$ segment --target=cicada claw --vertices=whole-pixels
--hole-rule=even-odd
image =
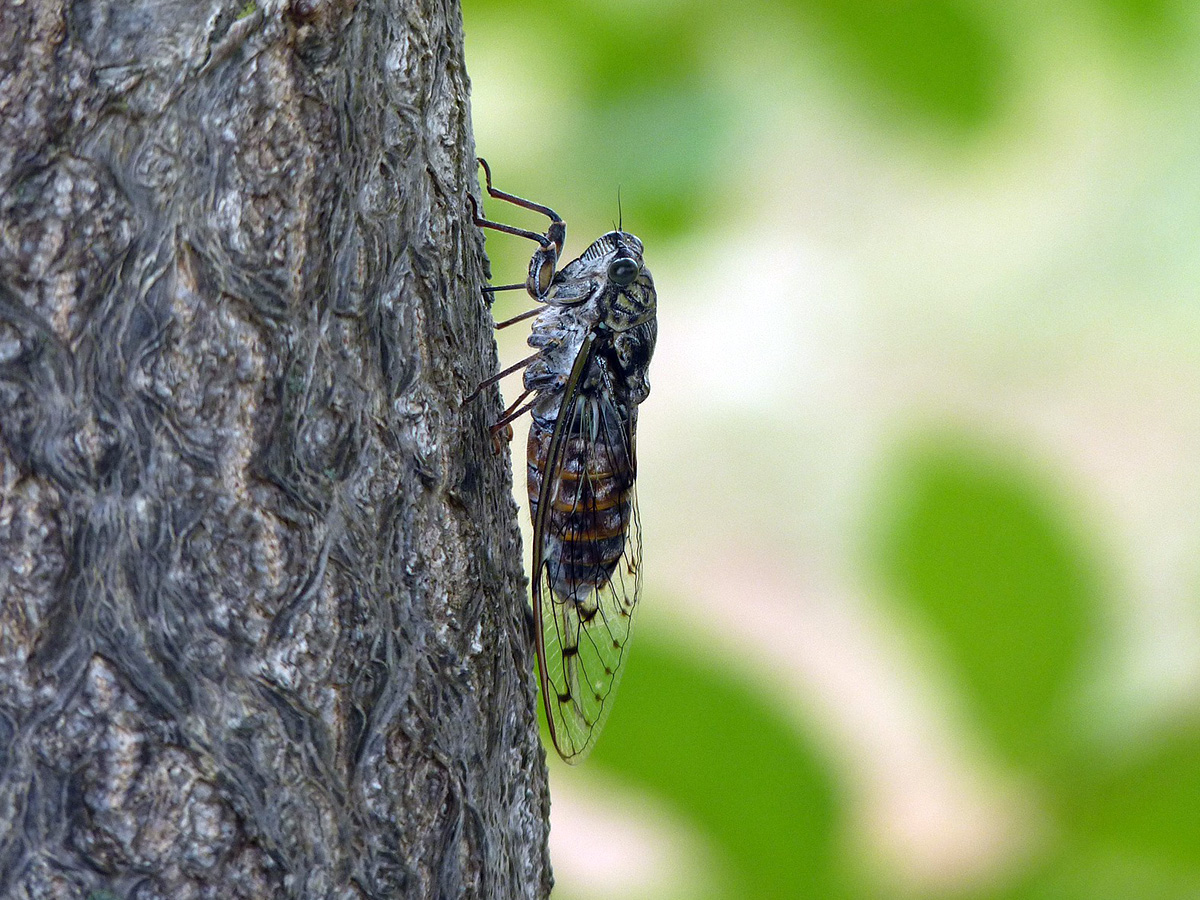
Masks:
[[[504,447],[512,441],[514,434],[511,424],[507,423],[499,423],[489,429],[491,434],[495,454],[500,455],[503,451]]]

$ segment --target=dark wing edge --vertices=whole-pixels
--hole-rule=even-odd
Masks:
[[[533,610],[537,625],[535,640],[544,710],[556,752],[569,764],[582,763],[594,745],[609,714],[623,669],[641,584],[641,532],[635,487],[630,488],[628,519],[622,517],[625,536],[621,554],[608,581],[597,590],[583,589],[578,597],[560,597],[553,589],[556,561],[551,555],[555,537],[548,511],[560,483],[568,435],[587,434],[594,422],[585,421],[585,411],[591,410],[591,418],[607,419],[608,433],[622,434],[624,457],[634,476],[636,408],[628,412],[628,428],[616,428],[621,416],[610,398],[596,398],[593,403],[577,403],[579,386],[593,348],[589,340],[580,351],[565,390],[559,420],[555,423],[539,497],[538,515],[534,525]],[[584,472],[589,460],[582,460]]]

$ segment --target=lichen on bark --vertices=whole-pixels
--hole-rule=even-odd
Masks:
[[[549,893],[545,764],[536,729],[518,535],[506,457],[494,455],[485,427],[497,414],[495,395],[468,405],[462,401],[497,365],[482,288],[482,240],[467,214],[466,193],[476,189],[460,16],[455,2],[84,0],[11,0],[0,12],[0,378],[0,897],[48,897],[543,897]]]

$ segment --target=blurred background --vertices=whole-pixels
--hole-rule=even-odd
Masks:
[[[559,900],[614,898],[1049,898],[1167,900],[1200,896],[1200,7],[1186,0],[779,0],[558,0],[463,0],[475,137],[501,188],[552,206],[568,221],[568,259],[616,222],[619,187],[625,228],[641,236],[658,287],[660,336],[638,434],[646,577],[637,634],[614,711],[593,756],[581,767],[552,766],[552,851]],[[495,282],[522,280],[531,250],[527,241],[489,234]],[[525,356],[523,325],[498,334],[505,364]],[[542,228],[538,216],[489,201],[492,218]],[[497,300],[497,320],[529,307],[512,291]],[[523,495],[523,434],[512,445]]]

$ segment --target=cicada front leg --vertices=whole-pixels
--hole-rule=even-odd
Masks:
[[[543,214],[549,218],[550,222],[544,234],[489,220],[482,216],[473,197],[468,196],[472,206],[475,225],[536,241],[540,245],[531,258],[527,280],[523,285],[519,284],[496,286],[486,289],[490,291],[516,289],[523,286],[535,300],[544,301],[550,290],[565,240],[565,223],[553,209],[500,190],[493,187],[490,167],[481,156],[477,161],[484,171],[486,189],[489,196]]]
[[[532,255],[525,283],[490,286],[484,288],[484,293],[525,288],[532,298],[540,303],[545,302],[552,286],[565,239],[565,224],[555,211],[548,207],[497,189],[493,186],[490,168],[484,158],[478,158],[478,163],[484,169],[486,190],[489,196],[542,214],[551,219],[546,232],[541,233],[493,221],[483,216],[474,197],[468,193],[475,225],[535,241],[540,246]],[[521,405],[533,391],[527,390],[505,410],[501,417],[490,429],[496,453],[502,452],[503,444],[512,440],[511,422],[529,410],[534,402]],[[466,401],[472,400],[485,388],[497,382],[504,377],[528,366],[540,353],[535,353],[482,382]],[[495,324],[495,328],[500,329],[532,317],[542,310],[536,307],[504,321]]]

